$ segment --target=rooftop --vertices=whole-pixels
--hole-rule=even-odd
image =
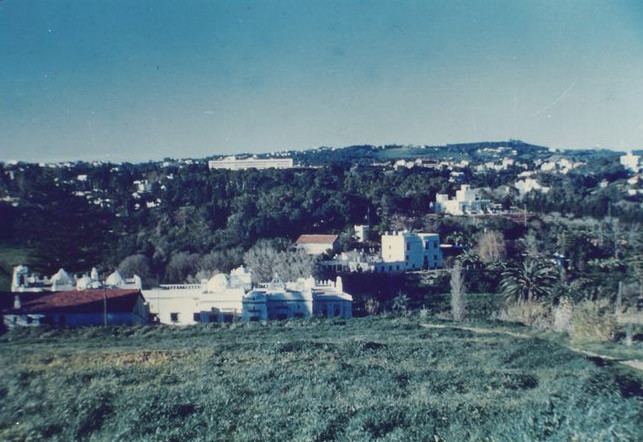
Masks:
[[[300,244],[323,244],[332,243],[336,241],[339,235],[327,234],[301,234],[295,243]]]
[[[8,306],[10,299],[11,306],[3,311],[7,313],[50,313],[54,312],[77,313],[94,313],[103,312],[106,300],[108,312],[131,312],[142,293],[138,290],[114,289],[91,289],[80,291],[68,291],[41,293],[0,293],[0,297],[3,301],[0,306]],[[15,296],[19,296],[21,305],[19,309],[12,308]]]

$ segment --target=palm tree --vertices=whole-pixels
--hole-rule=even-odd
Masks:
[[[527,257],[521,265],[509,268],[502,273],[502,279],[500,287],[507,298],[522,301],[529,301],[537,299],[545,299],[551,296],[554,288],[559,279],[558,273],[551,263],[543,259]]]

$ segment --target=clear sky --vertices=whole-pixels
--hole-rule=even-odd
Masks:
[[[620,149],[643,146],[643,1],[549,0],[334,1],[96,0],[0,0],[0,160],[32,160],[103,159],[136,161],[166,157],[199,157],[217,153],[252,152],[369,143],[435,144],[516,138],[553,147],[609,147]]]

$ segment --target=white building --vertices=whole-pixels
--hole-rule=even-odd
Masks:
[[[620,157],[620,164],[625,168],[629,170],[634,172],[638,172],[641,168],[641,163],[639,155],[634,155],[631,151],[629,153]]]
[[[208,322],[228,322],[242,315],[242,300],[247,290],[251,289],[251,274],[241,267],[232,271],[230,275],[218,274],[199,284],[165,284],[153,289],[143,291],[144,296],[149,305],[150,313],[156,317],[157,321],[163,324],[186,325]]]
[[[337,277],[335,282],[331,281],[317,282],[311,276],[308,279],[299,279],[298,281],[285,284],[279,281],[274,281],[259,288],[252,289],[243,299],[243,319],[249,321],[281,320],[295,318],[308,318],[312,316],[334,318],[332,317],[352,318],[352,297],[344,292],[341,277]]]
[[[338,247],[338,235],[318,234],[301,234],[296,242],[296,247],[303,250],[310,255],[320,255],[327,252],[334,252]]]
[[[277,158],[259,159],[254,157],[245,159],[237,159],[236,157],[232,156],[216,160],[210,160],[208,163],[209,169],[243,170],[252,168],[257,169],[268,169],[272,168],[279,169],[287,169],[293,167],[293,158]]]
[[[443,266],[443,258],[440,246],[439,234],[433,233],[425,233],[395,232],[391,234],[387,233],[381,236],[381,245],[382,263],[377,263],[375,271],[389,272],[421,270],[422,269],[435,269]]]
[[[47,292],[81,290],[104,288],[113,288],[139,290],[142,288],[142,283],[141,278],[135,275],[131,278],[123,278],[118,271],[113,272],[102,282],[95,267],[91,271],[80,276],[71,275],[61,268],[55,274],[50,277],[42,276],[31,272],[27,266],[23,265],[17,265],[13,270],[11,289],[12,292]]]
[[[344,292],[340,279],[336,282],[317,282],[312,278],[286,283],[277,280],[252,290],[251,274],[241,267],[232,271],[230,275],[218,274],[200,284],[183,284],[163,285],[143,292],[151,313],[161,324],[178,325],[188,325],[213,322],[227,322],[239,319],[248,320],[262,320],[297,318],[306,318],[313,315],[351,317],[352,313],[352,297]]]
[[[540,185],[536,179],[530,178],[526,178],[518,181],[513,185],[519,192],[521,196],[523,196],[532,191],[535,191],[545,193],[549,192],[550,188],[545,186]]]
[[[490,210],[491,202],[487,199],[481,199],[479,193],[479,189],[473,189],[468,185],[462,184],[460,190],[456,190],[456,195],[454,199],[449,199],[448,194],[436,194],[435,211],[438,213],[445,213],[453,215],[459,215],[485,213]]]
[[[364,242],[368,240],[368,238],[370,231],[370,226],[368,225],[354,225],[355,238],[356,238],[358,242]]]

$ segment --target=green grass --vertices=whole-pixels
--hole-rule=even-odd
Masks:
[[[0,291],[8,291],[10,290],[13,267],[20,264],[28,264],[29,260],[29,250],[21,246],[4,242],[0,242]]]
[[[545,339],[518,339],[501,334],[479,334],[451,329],[424,329],[417,318],[366,318],[350,320],[321,321],[317,320],[228,326],[223,328],[200,326],[184,328],[146,327],[46,331],[22,330],[0,336],[0,440],[376,440],[641,440],[643,436],[643,408],[640,379],[633,374],[610,365],[598,364]]]

